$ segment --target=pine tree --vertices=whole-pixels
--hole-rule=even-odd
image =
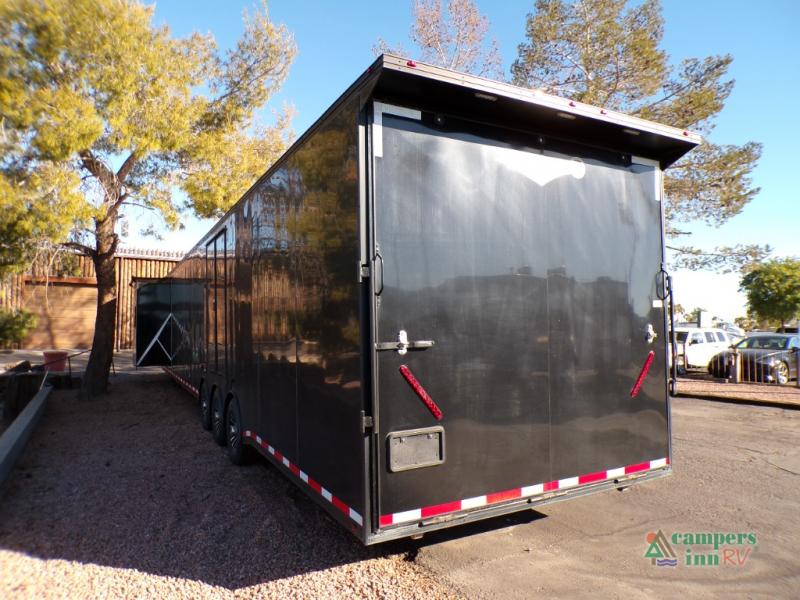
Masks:
[[[734,85],[726,73],[733,59],[728,55],[684,59],[677,67],[671,66],[668,55],[661,47],[664,25],[660,3],[656,0],[648,0],[631,6],[624,0],[537,0],[526,22],[526,41],[518,46],[518,56],[511,68],[514,84],[532,87],[580,101],[609,108],[708,136]],[[752,185],[751,174],[761,154],[761,145],[752,141],[742,145],[717,145],[706,141],[667,171],[665,181],[667,233],[674,240],[687,233],[680,229],[681,223],[699,220],[711,225],[720,225],[739,213],[760,190]],[[677,252],[677,265],[691,268],[708,267],[729,270],[763,258],[770,248],[750,245],[718,248],[709,252],[683,245],[672,245]]]

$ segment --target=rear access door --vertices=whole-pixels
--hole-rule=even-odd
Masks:
[[[448,117],[376,104],[374,120],[373,279],[376,348],[378,525],[388,527],[548,492],[562,479],[577,486],[579,476],[667,457],[668,448],[663,309],[656,290],[662,255],[658,170],[653,166],[631,164],[627,157],[608,157],[546,142],[542,138],[482,127]],[[652,363],[639,393],[630,395],[645,362]]]

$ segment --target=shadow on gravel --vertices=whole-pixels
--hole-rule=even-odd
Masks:
[[[45,559],[64,559],[198,581],[232,590],[385,555],[404,553],[412,560],[421,546],[533,521],[543,515],[529,511],[430,534],[420,540],[404,540],[366,549],[271,465],[262,460],[246,467],[232,467],[223,451],[200,428],[193,400],[163,377],[119,381],[107,399],[80,403],[71,390],[54,392],[45,415],[15,471],[0,492],[0,547]]]

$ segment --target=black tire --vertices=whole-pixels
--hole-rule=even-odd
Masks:
[[[217,444],[224,447],[226,443],[225,419],[224,408],[222,398],[219,390],[215,389],[212,397],[211,406],[212,417],[211,418],[211,427],[212,437]]]
[[[209,431],[211,430],[212,422],[211,400],[209,392],[209,387],[203,382],[200,389],[199,412],[201,425],[204,430]]]
[[[225,414],[226,436],[227,447],[226,452],[231,462],[235,465],[243,465],[248,463],[252,455],[252,449],[244,444],[242,433],[242,425],[241,414],[237,399],[233,397],[227,404]]]
[[[782,361],[775,365],[774,370],[774,374],[775,380],[778,385],[785,385],[789,384],[790,378],[790,373],[788,365]]]

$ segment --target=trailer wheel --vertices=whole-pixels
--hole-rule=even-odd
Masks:
[[[211,425],[212,436],[215,442],[220,446],[224,446],[226,442],[225,422],[224,407],[219,390],[215,388],[211,401]]]
[[[231,398],[226,407],[225,415],[226,435],[227,446],[226,451],[231,462],[236,465],[243,465],[249,462],[253,450],[244,444],[242,434],[241,414],[237,398]]]
[[[211,412],[211,399],[208,387],[205,383],[201,383],[200,392],[200,400],[199,404],[200,410],[200,419],[202,428],[207,431],[211,430],[212,421],[211,420],[212,413]]]

